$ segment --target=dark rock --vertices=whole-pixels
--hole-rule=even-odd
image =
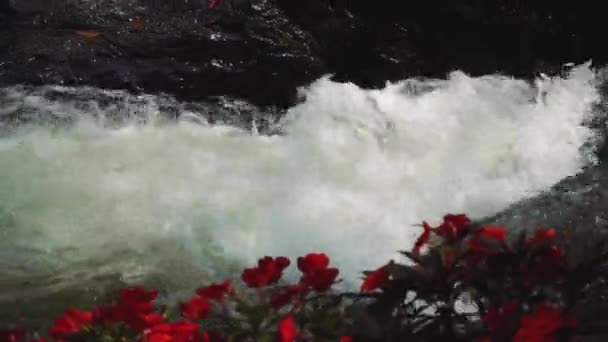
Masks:
[[[5,13],[12,12],[13,10],[8,0],[0,0],[0,13]]]
[[[557,184],[550,190],[537,196],[518,202],[494,216],[484,219],[483,222],[503,225],[514,230],[532,230],[539,227],[552,227],[566,229],[574,229],[583,231],[596,230],[604,230],[608,233],[608,191],[608,166],[600,165],[587,169],[578,175],[567,178]]]
[[[281,114],[276,112],[263,111],[247,102],[221,96],[202,102],[177,101],[174,97],[167,95],[133,95],[122,90],[111,91],[88,87],[30,86],[19,86],[7,88],[0,88],[0,136],[13,130],[21,125],[34,122],[49,127],[58,127],[72,124],[85,113],[104,125],[115,127],[131,122],[168,121],[182,120],[202,124],[224,124],[249,130],[256,129],[260,132],[277,133],[275,118]],[[69,104],[59,113],[44,107],[52,107],[58,103]],[[142,107],[159,110],[155,115],[142,111]],[[46,104],[42,106],[28,100],[33,98],[40,99]],[[103,117],[98,116],[97,113],[103,113]]]
[[[295,27],[279,12],[269,6],[258,6],[253,15],[246,14],[243,9],[254,10],[244,1],[233,1],[228,10],[210,11],[190,10],[163,12],[156,8],[129,6],[123,8],[108,1],[96,1],[94,9],[86,9],[70,3],[61,11],[49,11],[39,15],[13,18],[13,24],[0,33],[0,45],[9,47],[0,51],[0,62],[3,66],[0,72],[0,85],[24,83],[29,84],[94,85],[98,87],[150,92],[165,92],[173,94],[179,99],[198,100],[212,96],[229,95],[245,99],[257,105],[287,106],[295,101],[297,87],[309,83],[325,71],[322,61],[314,54],[311,39],[302,31]]]
[[[279,6],[301,27],[311,32],[317,41],[324,45],[323,56],[331,70],[336,70],[338,79],[350,80],[361,84],[370,83],[368,74],[375,78],[373,83],[401,78],[407,75],[441,77],[455,69],[461,69],[472,74],[484,74],[498,72],[527,77],[537,70],[558,72],[561,64],[567,62],[581,62],[591,58],[602,65],[608,55],[605,47],[595,43],[601,40],[601,30],[597,27],[603,20],[601,12],[590,9],[586,4],[575,5],[550,1],[523,2],[493,1],[451,1],[435,0],[414,2],[396,1],[377,2],[358,0],[348,0],[343,6],[348,12],[337,10],[330,14],[322,7],[327,6],[325,1],[279,1]],[[394,61],[391,68],[389,61]]]
[[[607,55],[598,24],[603,20],[601,11],[588,9],[586,4],[564,4],[552,1],[518,2],[477,0],[465,2],[433,0],[420,2],[343,0],[294,1],[290,0],[223,0],[218,9],[207,10],[209,0],[32,0],[14,1],[0,0],[0,85],[58,83],[68,85],[93,85],[109,88],[125,88],[137,92],[166,92],[185,100],[199,100],[218,95],[239,97],[258,105],[289,106],[296,101],[295,87],[304,85],[326,73],[334,74],[335,81],[351,81],[363,87],[381,87],[386,82],[412,76],[442,77],[456,68],[472,74],[501,72],[530,78],[536,71],[558,73],[565,62],[582,62],[591,58],[598,64],[605,63]],[[98,37],[85,37],[74,32],[90,29],[99,33]]]

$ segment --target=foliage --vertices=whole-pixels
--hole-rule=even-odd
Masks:
[[[572,337],[595,331],[593,326],[577,319],[577,306],[602,291],[606,251],[603,240],[586,249],[584,260],[574,261],[556,239],[557,232],[554,228],[536,230],[532,235],[522,233],[512,241],[508,241],[506,228],[497,226],[472,224],[466,215],[448,215],[444,217],[443,223],[435,228],[423,221],[422,232],[412,250],[399,252],[405,257],[403,262],[391,261],[375,270],[366,272],[358,293],[340,293],[332,288],[339,280],[339,269],[331,266],[329,257],[322,253],[312,253],[296,259],[296,266],[301,274],[298,283],[290,284],[281,281],[284,272],[292,263],[288,258],[265,256],[256,265],[244,270],[238,283],[228,280],[198,288],[195,295],[175,308],[159,307],[154,304],[158,291],[136,287],[124,289],[118,293],[114,302],[85,311],[70,307],[57,320],[47,335],[50,341],[143,341],[147,342],[242,341],[443,341],[569,341]],[[46,340],[17,328],[0,333],[0,341],[42,341]]]

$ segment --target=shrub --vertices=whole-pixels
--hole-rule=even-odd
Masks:
[[[577,320],[579,304],[603,293],[603,269],[607,256],[603,240],[598,240],[593,249],[588,248],[582,261],[569,258],[568,251],[556,241],[557,231],[552,228],[536,230],[533,234],[520,233],[515,239],[507,239],[507,230],[499,226],[473,224],[467,216],[448,214],[439,226],[433,227],[423,221],[421,234],[411,251],[402,251],[404,262],[391,261],[375,270],[365,272],[359,292],[337,292],[332,286],[340,281],[339,270],[331,265],[330,258],[322,253],[313,253],[297,258],[296,265],[302,276],[293,284],[282,282],[283,271],[292,265],[288,258],[264,256],[255,266],[245,269],[238,283],[228,280],[199,288],[194,295],[174,308],[158,307],[154,303],[159,291],[135,287],[121,290],[113,302],[85,311],[70,307],[57,320],[47,335],[50,341],[140,341],[144,342],[245,341],[454,341],[568,341],[575,336],[599,331],[593,325]],[[19,329],[0,332],[0,341],[44,341]]]

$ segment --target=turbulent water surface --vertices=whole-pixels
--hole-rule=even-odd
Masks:
[[[534,84],[498,76],[472,78],[456,71],[446,80],[404,81],[373,92],[321,79],[303,91],[307,100],[289,110],[275,128],[282,134],[266,135],[229,125],[207,124],[203,114],[177,106],[178,120],[161,120],[164,97],[134,97],[121,92],[54,87],[2,89],[0,104],[2,128],[0,143],[0,301],[27,303],[28,299],[68,296],[72,288],[98,293],[106,284],[148,282],[165,289],[188,290],[206,279],[235,275],[237,269],[263,255],[299,256],[309,251],[326,251],[345,277],[356,280],[358,271],[374,267],[394,256],[396,250],[409,248],[419,229],[413,225],[425,219],[435,223],[445,212],[465,212],[475,217],[492,214],[513,202],[535,194],[594,161],[587,145],[594,143],[594,132],[583,124],[592,118],[591,104],[598,99],[595,73],[582,65],[563,78],[540,79]]]

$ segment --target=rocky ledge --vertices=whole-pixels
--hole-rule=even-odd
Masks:
[[[558,72],[563,62],[582,62],[592,58],[601,65],[608,55],[601,41],[602,30],[596,29],[602,15],[582,5],[560,5],[554,2],[515,4],[499,1],[489,3],[485,1],[458,2],[437,0],[418,2],[374,2],[358,0],[326,0],[304,1],[280,0],[224,0],[215,8],[209,9],[207,0],[0,0],[0,86],[16,84],[45,84],[86,85],[151,93],[165,92],[180,100],[197,101],[220,95],[240,98],[256,105],[284,108],[297,101],[296,88],[326,74],[333,74],[335,80],[352,82],[365,87],[380,87],[389,81],[411,76],[441,77],[455,68],[474,74],[499,72],[530,77],[535,71]]]

